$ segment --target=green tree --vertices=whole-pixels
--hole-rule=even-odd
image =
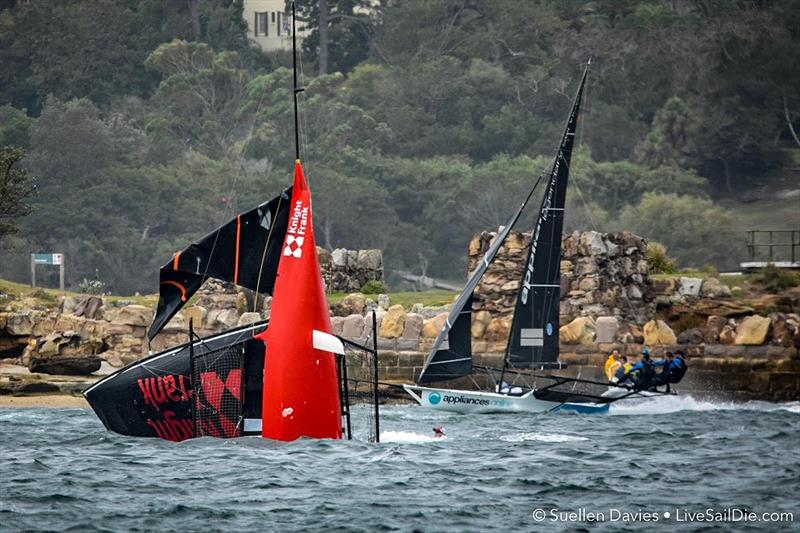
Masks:
[[[690,166],[696,150],[697,134],[697,125],[687,104],[678,97],[672,96],[656,114],[650,131],[645,139],[636,149],[638,161],[652,168],[666,165],[686,168]]]
[[[666,246],[681,264],[698,267],[707,264],[712,264],[719,268],[737,268],[739,259],[743,257],[744,243],[743,233],[733,214],[714,205],[710,200],[688,196],[679,196],[675,194],[646,194],[638,204],[628,206],[622,211],[617,224],[620,229],[627,230],[659,242]]]
[[[31,213],[32,207],[29,201],[36,192],[35,178],[25,170],[19,167],[18,163],[25,157],[26,153],[24,149],[6,146],[0,152],[0,240],[9,235],[17,232],[16,220]]]
[[[29,146],[30,138],[29,130],[36,119],[27,116],[26,110],[22,109],[17,109],[9,105],[0,106],[0,147],[10,145],[26,148]]]

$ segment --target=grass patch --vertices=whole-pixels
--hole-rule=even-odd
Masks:
[[[63,295],[67,296],[76,297],[89,296],[77,292],[67,291],[63,292],[58,289],[35,287],[0,279],[0,305],[8,304],[12,301],[19,301],[23,299],[31,299],[35,305],[47,308],[54,308],[58,306],[58,297]],[[145,295],[141,296],[103,296],[104,301],[114,304],[121,301],[129,302],[150,307],[155,307],[158,299],[158,295]]]
[[[454,291],[440,290],[420,291],[422,292],[409,291],[389,293],[390,303],[392,305],[401,304],[407,311],[416,303],[420,303],[427,307],[435,307],[452,304],[459,292]],[[329,293],[327,296],[330,304],[340,303],[346,297],[348,293]],[[367,295],[365,296],[377,301],[377,295]]]

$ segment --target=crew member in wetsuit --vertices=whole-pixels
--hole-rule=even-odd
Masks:
[[[666,385],[666,392],[670,392],[670,384],[680,382],[688,369],[688,365],[685,354],[682,350],[678,350],[675,355],[675,356],[668,366],[666,366],[662,374],[666,374],[664,378]]]
[[[652,361],[650,359],[650,351],[648,348],[644,348],[641,355],[641,360],[634,365],[625,377],[630,379],[632,381],[634,390],[638,391],[648,389],[651,385],[655,373]]]
[[[667,385],[667,393],[669,390],[669,376],[670,372],[669,369],[670,365],[674,359],[674,353],[670,351],[667,351],[664,358],[654,361],[652,365],[663,367],[660,373],[659,373],[654,377],[652,385],[654,390],[659,386],[663,385]]]
[[[615,374],[613,381],[616,383],[620,383],[625,380],[625,376],[631,369],[633,365],[629,363],[627,357],[623,355],[620,360],[620,365]]]

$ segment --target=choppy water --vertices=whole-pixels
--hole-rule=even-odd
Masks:
[[[687,530],[799,530],[800,521],[800,404],[719,404],[678,397],[613,407],[609,415],[564,414],[483,416],[445,415],[411,406],[383,407],[381,444],[363,442],[366,405],[355,411],[361,440],[280,443],[251,438],[232,440],[201,439],[177,443],[108,434],[89,409],[0,409],[0,531],[38,530],[103,531],[137,530],[226,531],[354,530],[359,531],[594,530],[614,531],[628,528],[621,513],[653,513],[659,522],[636,522],[634,526],[658,531]],[[727,513],[727,518],[740,519],[744,509],[758,514],[790,512],[783,522],[676,523],[676,519],[690,520],[688,513]],[[432,426],[444,425],[448,438],[432,439]],[[546,513],[543,522],[533,519],[537,508]]]

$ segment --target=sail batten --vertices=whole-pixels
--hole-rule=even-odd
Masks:
[[[531,240],[516,303],[506,351],[506,363],[512,366],[526,368],[557,362],[559,352],[560,271],[561,249],[565,204],[571,158],[583,92],[588,72],[588,65],[583,75],[549,175],[538,218]]]

